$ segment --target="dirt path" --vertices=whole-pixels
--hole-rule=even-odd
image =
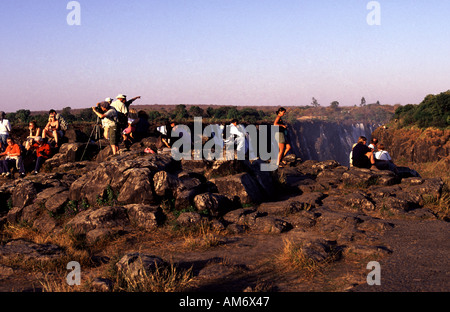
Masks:
[[[380,241],[394,252],[381,258],[381,286],[368,286],[365,282],[365,278],[369,271],[365,270],[365,264],[339,261],[325,272],[312,278],[305,279],[294,272],[283,269],[276,259],[281,253],[285,239],[298,239],[304,236],[312,237],[310,233],[295,230],[281,234],[247,234],[223,237],[223,244],[202,251],[196,250],[192,251],[182,250],[182,240],[175,242],[173,248],[164,248],[159,244],[145,243],[146,239],[135,242],[142,247],[142,251],[157,255],[193,269],[196,276],[196,291],[205,292],[223,292],[232,291],[239,292],[249,287],[261,287],[264,291],[287,292],[340,292],[344,291],[359,292],[448,292],[450,288],[450,273],[449,269],[450,247],[449,232],[450,224],[442,221],[390,220],[396,226],[384,234]],[[36,279],[24,273],[16,272],[15,277],[0,280],[0,292],[30,290],[40,286]],[[148,237],[148,243],[155,240]]]
[[[394,252],[388,257],[380,261],[381,271],[381,286],[375,286],[361,285],[352,289],[351,291],[360,292],[450,292],[450,223],[441,221],[404,221],[394,220],[395,227],[391,230],[385,233],[383,240]]]

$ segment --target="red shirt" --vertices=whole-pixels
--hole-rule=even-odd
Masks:
[[[12,145],[8,145],[5,150],[6,151],[0,154],[0,155],[4,155],[11,156],[11,154],[15,155],[16,156],[20,156],[21,152],[20,147],[18,144],[14,144]]]
[[[46,159],[47,159],[50,157],[51,153],[51,148],[49,144],[47,143],[40,145],[38,143],[34,143],[36,144],[33,144],[33,147],[36,151],[37,157],[42,157]]]

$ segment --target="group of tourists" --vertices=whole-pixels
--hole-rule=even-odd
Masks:
[[[135,140],[139,140],[141,135],[146,132],[149,126],[148,121],[146,117],[146,113],[143,111],[138,112],[130,107],[133,102],[141,98],[140,96],[127,100],[127,95],[119,94],[114,101],[112,98],[107,98],[103,101],[98,103],[96,107],[92,107],[93,111],[101,121],[103,129],[104,138],[109,141],[113,155],[117,154],[119,150],[119,144],[122,140],[127,150]]]
[[[367,147],[367,138],[363,136],[360,136],[357,143],[354,145],[350,154],[350,166],[361,168],[371,169],[376,170],[389,170],[398,173],[398,170],[389,153],[385,149],[384,144],[378,142],[379,139],[373,138]]]
[[[10,169],[16,167],[21,177],[25,176],[25,170],[22,157],[31,151],[35,151],[35,163],[34,174],[38,173],[45,161],[51,157],[53,149],[59,147],[62,139],[67,128],[67,124],[62,116],[52,109],[49,113],[49,118],[46,125],[42,130],[35,121],[31,121],[28,128],[29,134],[25,142],[21,146],[10,136],[11,130],[11,125],[4,112],[0,112],[0,156],[6,157],[0,161],[0,172],[2,176],[11,176]],[[127,100],[126,95],[120,94],[114,99],[108,98],[91,108],[101,122],[104,138],[109,141],[113,156],[119,152],[119,143],[123,142],[127,150],[135,142],[143,138],[149,129],[148,116],[144,111],[137,112],[129,106],[135,101],[141,98],[140,96]],[[367,137],[361,136],[353,147],[350,156],[350,166],[379,170],[390,170],[397,173],[397,168],[383,144],[379,144],[377,139],[373,139],[367,147]],[[279,168],[288,165],[283,159],[292,150],[288,125],[283,119],[286,113],[286,109],[282,107],[276,111],[276,118],[273,125],[278,127],[275,136],[275,140],[278,145],[279,151],[276,164]],[[247,151],[249,147],[244,129],[238,124],[238,120],[234,119],[230,124],[230,137],[224,140],[224,144],[234,144],[238,151],[243,150]],[[164,146],[170,148],[170,131],[161,139]],[[168,128],[173,129],[176,125],[173,121]]]
[[[16,168],[21,178],[26,175],[24,163],[24,156],[32,154],[35,162],[33,174],[39,173],[43,163],[52,156],[53,148],[58,148],[62,137],[64,136],[64,132],[68,127],[63,117],[59,115],[54,109],[49,111],[49,118],[46,126],[42,129],[38,126],[36,121],[29,122],[28,129],[28,135],[25,141],[21,144],[17,143],[11,135],[11,125],[4,112],[0,112],[0,158],[0,172],[1,176],[11,177],[11,168]]]
[[[385,149],[385,145],[378,142],[378,139],[373,138],[367,147],[367,138],[363,136],[360,136],[357,143],[354,144],[350,155],[350,166],[375,170],[389,170],[397,174],[398,174],[398,170],[389,153]],[[275,136],[275,139],[279,146],[279,152],[277,162],[277,167],[283,167],[288,164],[283,159],[291,151],[290,134],[287,124],[282,120],[286,113],[286,109],[282,107],[278,109],[274,125],[279,127],[279,129]]]
[[[237,119],[233,119],[227,126],[228,130],[225,137],[219,138],[215,132],[211,133],[212,139],[219,139],[214,143],[221,145],[226,148],[226,159],[235,159],[235,154],[230,152],[236,150],[238,155],[238,159],[245,156],[248,152],[254,152],[248,138],[248,134],[245,129],[245,128]],[[275,135],[275,142],[278,144],[279,152],[277,156],[277,166],[282,167],[286,166],[287,162],[283,160],[288,153],[293,150],[290,141],[290,136],[287,123],[283,119],[287,111],[283,106],[276,111],[277,115],[273,125],[278,127],[278,130]],[[176,126],[176,122],[172,122],[166,125],[157,128],[161,135],[162,147],[170,149],[172,145],[171,133]],[[222,135],[225,126],[220,126],[222,130]]]

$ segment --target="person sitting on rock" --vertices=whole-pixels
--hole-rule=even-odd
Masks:
[[[352,149],[349,155],[349,166],[352,167],[353,167],[353,149],[357,144],[356,142],[354,145],[353,143]]]
[[[360,136],[357,143],[354,147],[352,151],[352,164],[354,167],[372,169],[378,169],[375,165],[375,159],[373,153],[370,148],[366,145],[367,141],[367,138],[363,136]]]
[[[397,174],[398,174],[397,166],[394,163],[390,155],[385,149],[385,148],[384,144],[380,143],[378,146],[378,151],[374,153],[374,155],[376,163],[377,168],[381,170],[388,170],[392,171]]]
[[[172,131],[176,126],[176,122],[173,121],[168,125],[160,127],[161,133],[162,133],[161,140],[165,147],[171,149],[172,143],[173,143],[172,138]]]
[[[371,152],[375,152],[377,151],[378,139],[374,138],[372,138],[370,143],[368,147],[373,151]]]
[[[35,143],[35,138],[41,136],[41,128],[38,127],[36,121],[31,121],[29,124],[28,131],[29,129],[29,134],[24,145],[25,149],[27,149],[28,150],[31,145]]]
[[[63,130],[62,132],[60,122],[56,117],[56,113],[55,111],[51,111],[49,115],[49,119],[47,124],[44,129],[42,134],[42,138],[53,138],[55,143],[55,147],[59,147],[59,141],[64,135]]]
[[[124,129],[122,133],[123,138],[123,142],[128,150],[132,144],[133,144],[135,140],[134,133],[136,130],[136,124],[139,122],[137,113],[135,109],[130,109],[128,116],[128,127]]]
[[[18,169],[21,177],[25,176],[25,171],[24,166],[21,155],[21,150],[19,145],[15,143],[13,137],[7,137],[7,143],[8,145],[3,153],[0,153],[0,156],[6,156],[5,160],[0,161],[0,171],[2,176],[10,177],[10,168],[15,167]]]
[[[143,138],[148,137],[150,124],[148,120],[149,120],[149,116],[148,115],[145,111],[142,110],[137,113],[137,119],[136,119],[134,135],[136,141],[141,141]]]
[[[35,150],[36,152],[36,163],[35,167],[34,174],[38,174],[44,162],[49,159],[52,153],[51,146],[47,143],[46,143],[42,137],[36,137],[35,139],[35,143],[28,148],[28,150]]]

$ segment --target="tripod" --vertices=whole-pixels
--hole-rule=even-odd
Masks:
[[[101,129],[101,123],[99,117],[97,117],[97,121],[92,130],[89,138],[81,158],[80,161],[83,161],[85,154],[89,145],[93,138],[94,138],[94,141],[97,141],[99,146],[99,150],[101,150],[102,146],[101,145],[101,140],[102,136]]]

